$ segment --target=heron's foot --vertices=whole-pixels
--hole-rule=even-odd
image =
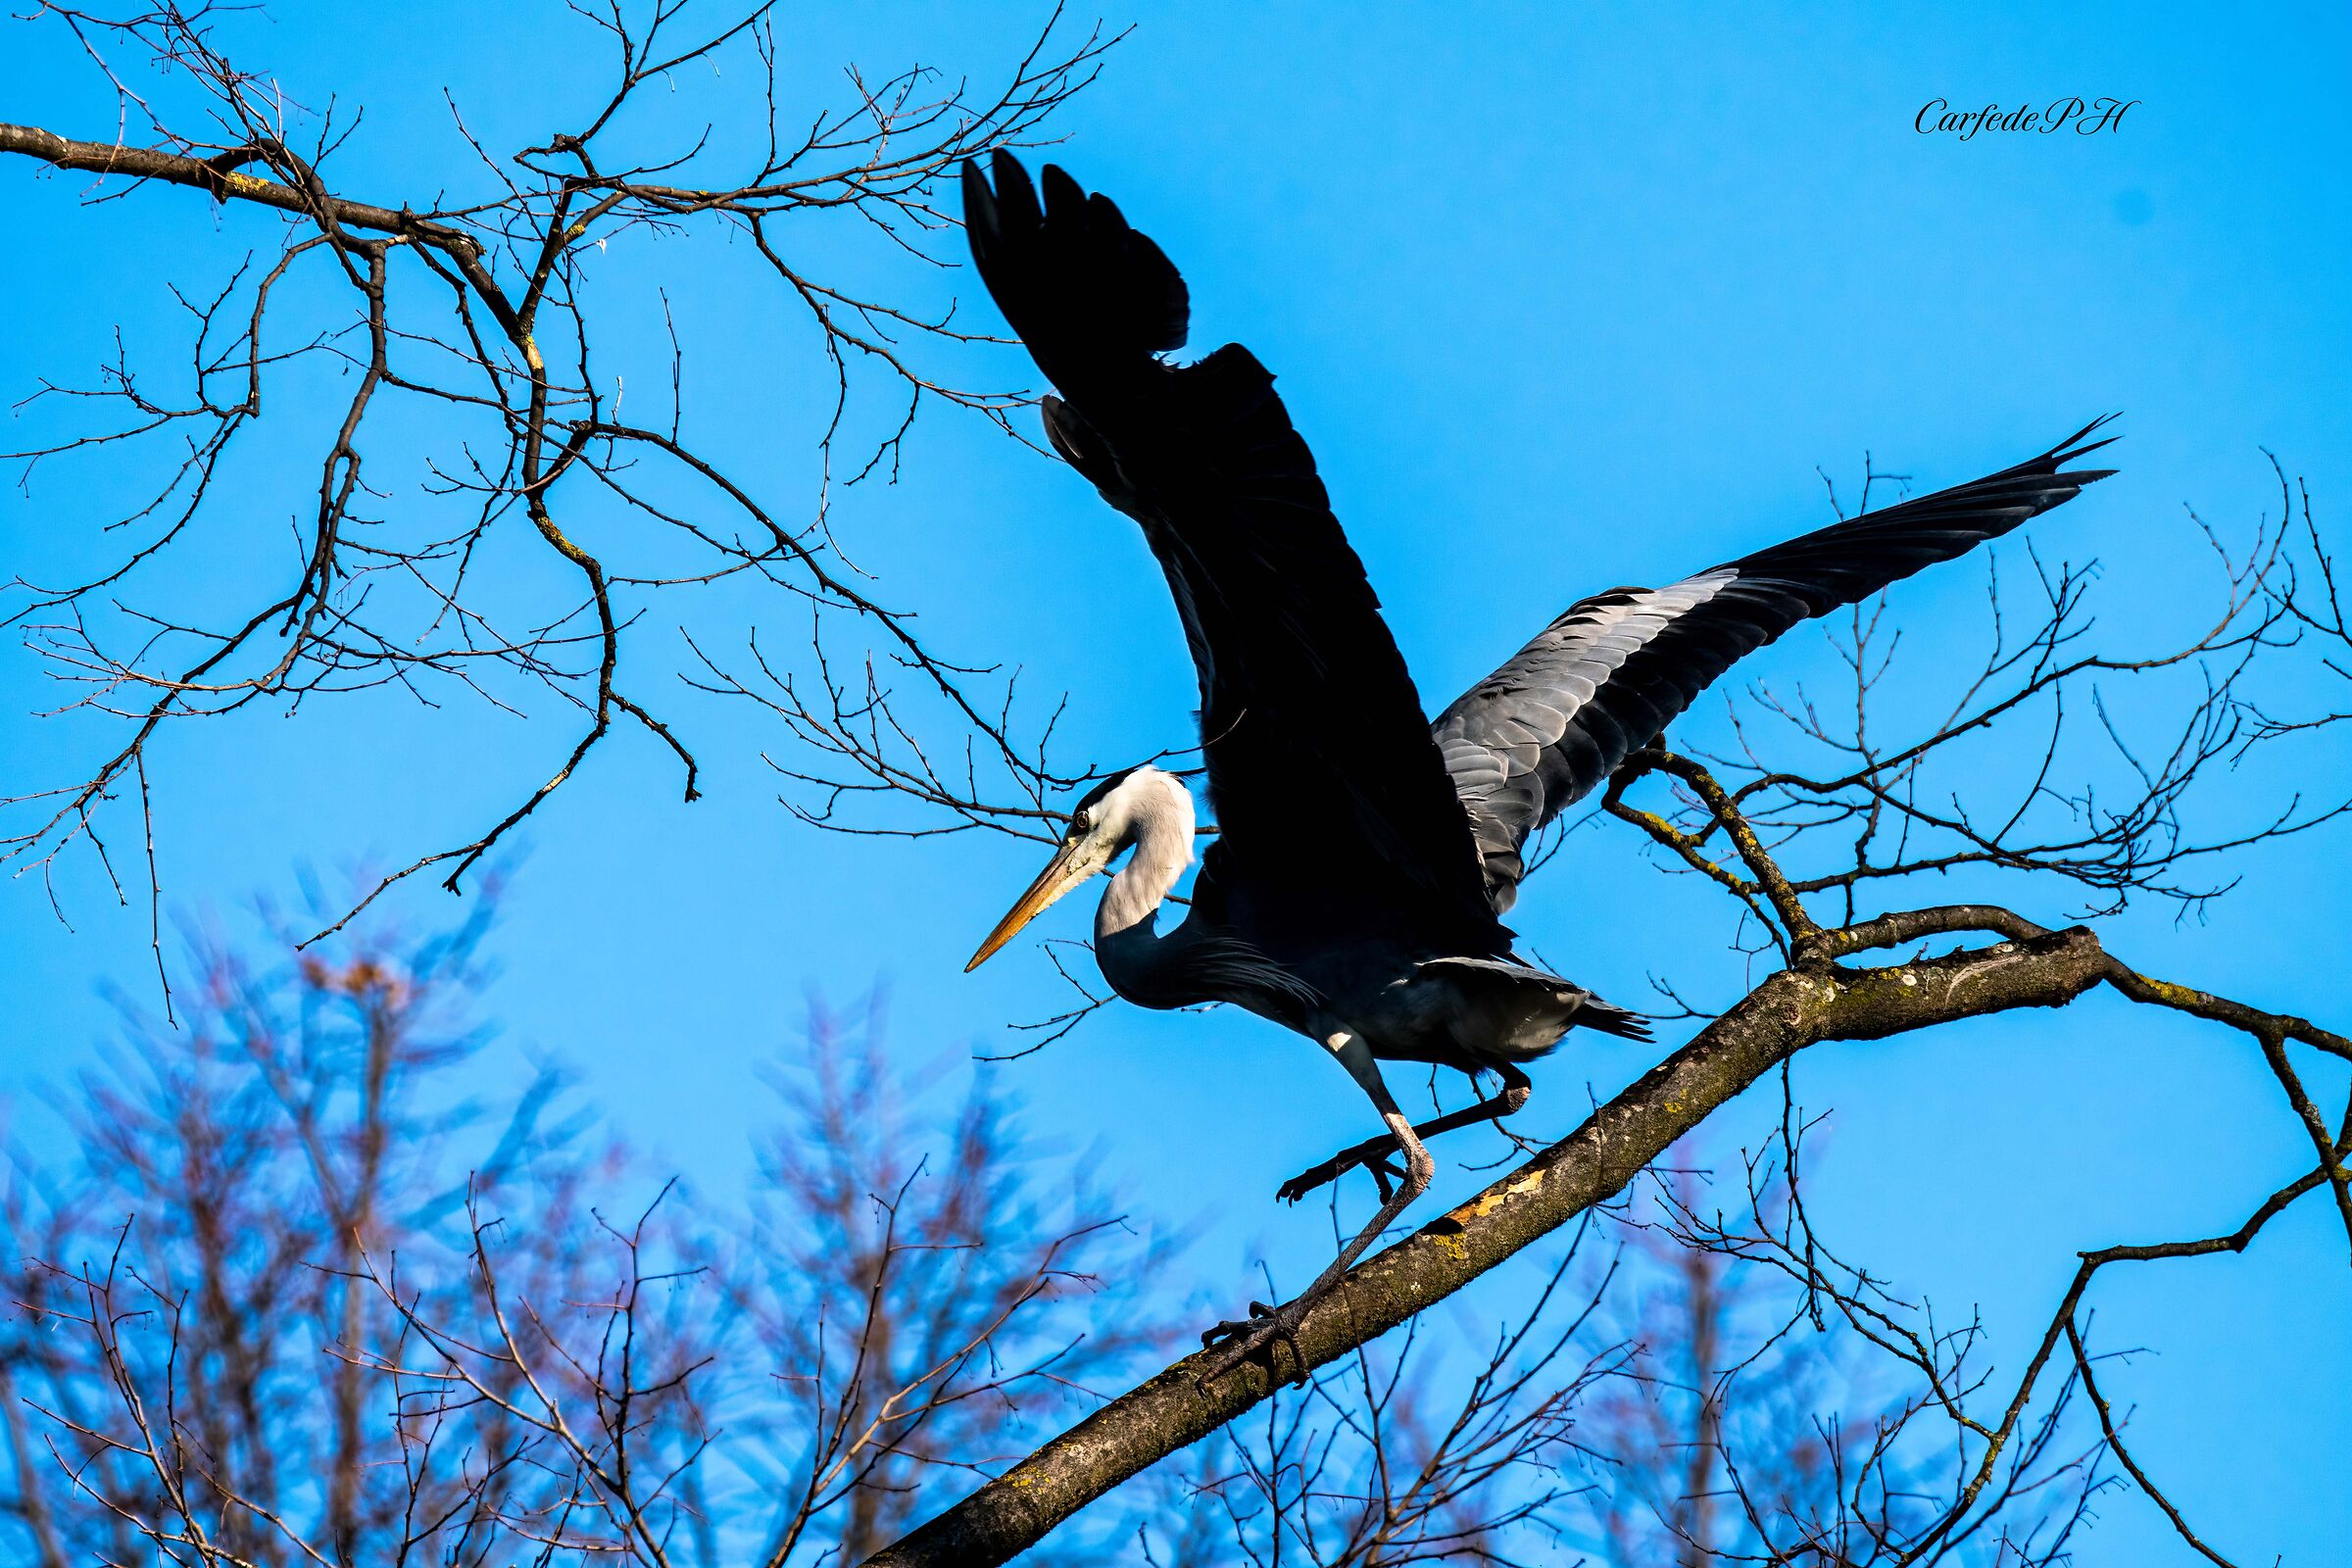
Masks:
[[[1271,1348],[1277,1340],[1288,1347],[1293,1358],[1296,1384],[1302,1387],[1308,1382],[1306,1358],[1296,1335],[1308,1300],[1304,1298],[1278,1307],[1254,1300],[1250,1303],[1250,1319],[1222,1322],[1201,1335],[1204,1348],[1222,1345],[1225,1350],[1196,1381],[1203,1389],[1247,1361],[1263,1357],[1270,1378],[1278,1386],[1287,1381],[1278,1367]]]
[[[1308,1194],[1360,1165],[1372,1173],[1383,1201],[1389,1200],[1396,1184],[1404,1180],[1404,1170],[1396,1162],[1399,1152],[1394,1136],[1383,1135],[1365,1141],[1340,1152],[1284,1183],[1278,1190],[1278,1200],[1295,1204]]]

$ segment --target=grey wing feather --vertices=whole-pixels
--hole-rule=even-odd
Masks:
[[[1529,836],[1604,781],[1621,760],[1649,742],[1734,662],[1804,620],[1864,598],[1935,563],[1955,558],[2068,499],[2111,470],[2061,470],[2064,464],[2108,443],[2083,443],[2103,418],[2034,459],[1976,481],[1851,518],[1658,589],[1619,588],[1579,602],[1446,710],[1432,728],[1479,846],[1490,900],[1498,913],[1510,908],[1526,870],[1522,851]]]

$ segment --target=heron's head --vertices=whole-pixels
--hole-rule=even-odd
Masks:
[[[1093,876],[1106,869],[1115,858],[1134,843],[1152,819],[1172,816],[1181,807],[1181,835],[1188,855],[1192,828],[1189,792],[1177,777],[1147,764],[1107,776],[1077,803],[1054,858],[981,945],[966,966],[967,974],[993,956],[1041,912]]]

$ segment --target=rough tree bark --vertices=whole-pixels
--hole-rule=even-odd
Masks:
[[[1361,1264],[1304,1322],[1298,1336],[1310,1369],[1331,1362],[1410,1318],[1624,1188],[1675,1141],[1798,1051],[1822,1041],[1881,1039],[2017,1008],[2064,1006],[2103,981],[2133,997],[2217,1018],[2233,1004],[2140,977],[2112,958],[2086,927],[2048,932],[2005,910],[1957,906],[1893,915],[1824,935],[1805,961],[1775,974],[1569,1135],[1469,1200]],[[1205,1390],[1196,1382],[1210,1359],[1205,1352],[1184,1358],[1109,1404],[867,1562],[875,1568],[1004,1563],[1099,1496],[1262,1402],[1276,1386],[1270,1368],[1249,1364]],[[2012,933],[2010,940],[1882,967],[1840,966],[1833,957],[1938,934],[1988,929]],[[2269,1020],[2292,1034],[2299,1020]]]

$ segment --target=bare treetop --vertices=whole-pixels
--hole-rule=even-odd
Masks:
[[[117,201],[162,185],[220,205],[223,229],[254,248],[225,279],[170,278],[192,334],[189,362],[173,371],[119,354],[89,380],[45,380],[24,405],[40,435],[15,458],[24,484],[61,462],[161,475],[117,514],[60,519],[81,539],[71,578],[11,582],[3,612],[74,693],[66,706],[115,715],[118,737],[74,780],[17,784],[3,835],[11,862],[46,868],[77,843],[109,858],[104,808],[135,791],[144,808],[150,749],[164,723],[390,686],[431,706],[464,696],[516,710],[551,694],[576,717],[542,782],[465,843],[431,850],[385,881],[432,868],[453,891],[489,849],[567,780],[617,723],[629,722],[675,757],[686,800],[698,796],[697,760],[622,644],[660,590],[746,576],[782,591],[821,622],[846,613],[1022,779],[1044,784],[1005,736],[1003,692],[931,654],[834,537],[828,511],[835,485],[895,470],[908,428],[930,402],[1003,420],[1023,395],[976,383],[956,350],[980,338],[908,280],[946,264],[934,181],[967,155],[1040,140],[1054,110],[1093,80],[1111,39],[1063,27],[1058,11],[984,84],[912,63],[878,80],[853,67],[830,101],[803,106],[784,96],[771,7],[725,15],[661,0],[570,8],[602,47],[601,76],[533,146],[491,148],[448,106],[461,162],[419,169],[408,189],[350,190],[338,176],[372,127],[327,85],[283,81],[231,54],[240,12],[173,4],[122,15],[45,4],[29,23],[71,34],[93,71],[92,136],[0,124],[0,149],[83,176],[85,202]],[[666,291],[608,287],[607,249],[621,237],[748,243],[772,288],[745,306],[808,322],[815,358],[775,370],[830,386],[829,414],[806,435],[820,459],[816,494],[780,497],[729,470],[685,416],[685,347]],[[289,461],[314,475],[290,519],[239,504],[232,474],[281,474]],[[697,123],[692,103],[723,71],[750,72],[764,114]],[[853,228],[914,270],[868,284],[821,270]],[[214,604],[188,587],[182,562],[224,554],[238,565],[236,590]],[[258,443],[263,415],[302,429],[308,452]],[[615,344],[666,343],[652,376]]]

